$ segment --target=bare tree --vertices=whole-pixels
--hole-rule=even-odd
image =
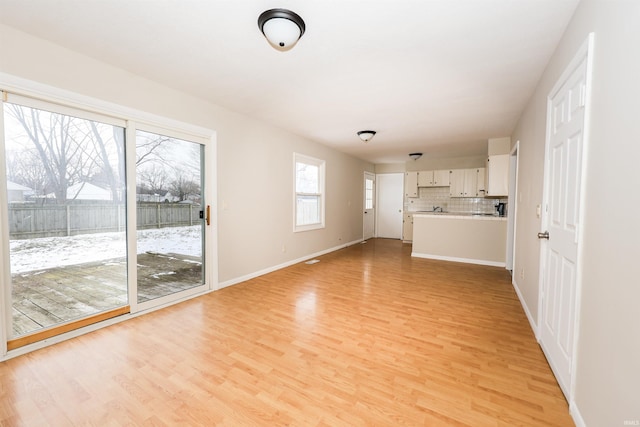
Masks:
[[[23,146],[22,152],[34,151],[44,174],[46,183],[53,193],[58,202],[64,202],[67,198],[67,188],[75,183],[85,182],[101,170],[101,155],[96,150],[92,133],[87,127],[88,121],[61,114],[51,113],[40,110],[7,103],[7,111],[20,125],[28,140]]]
[[[157,163],[151,163],[150,166],[145,168],[138,172],[137,176],[138,180],[138,185],[146,190],[151,194],[159,194],[167,191],[167,182],[169,178],[167,170]]]
[[[48,193],[51,189],[47,182],[47,177],[45,169],[40,160],[35,150],[31,149],[23,152],[7,152],[7,171],[8,179],[19,184],[26,186],[34,190],[35,193],[42,195]]]
[[[192,179],[186,178],[183,174],[178,174],[177,178],[170,184],[170,191],[174,196],[178,197],[179,201],[184,201],[189,199],[189,196],[200,196],[200,184]]]

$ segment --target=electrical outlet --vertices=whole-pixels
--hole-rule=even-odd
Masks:
[[[521,268],[520,273],[520,279],[523,279],[524,281],[524,268]]]
[[[283,243],[282,248],[282,252],[285,253],[286,251],[286,247]]]

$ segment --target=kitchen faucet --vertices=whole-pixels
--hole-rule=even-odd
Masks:
[[[433,212],[443,212],[443,211],[442,207],[438,206],[434,206],[433,208]]]

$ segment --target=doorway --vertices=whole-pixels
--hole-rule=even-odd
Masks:
[[[545,182],[542,215],[542,232],[538,233],[541,243],[539,307],[539,339],[542,348],[565,396],[571,403],[573,374],[575,370],[574,353],[577,343],[577,335],[580,287],[580,260],[579,253],[581,244],[583,159],[587,140],[585,136],[585,125],[589,103],[591,70],[590,63],[593,41],[592,33],[564,72],[548,96],[547,105],[547,134],[545,152]]]
[[[376,178],[377,186],[377,203],[376,234],[378,238],[402,239],[402,219],[404,188],[404,174],[400,173],[393,173],[391,174],[378,174]]]
[[[364,185],[363,216],[363,240],[367,240],[374,237],[375,233],[375,174],[368,172],[364,172]]]

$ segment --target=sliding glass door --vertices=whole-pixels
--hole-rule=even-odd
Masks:
[[[4,103],[4,149],[9,236],[11,329],[6,333],[10,343],[20,345],[45,338],[51,334],[45,332],[64,324],[69,325],[91,316],[108,317],[128,311],[126,220],[124,165],[125,124],[106,118],[102,120],[76,116],[61,109],[50,111],[36,103],[24,99],[22,103]],[[21,338],[35,335],[32,339]]]
[[[2,322],[9,350],[113,317],[158,306],[208,290],[205,275],[205,241],[209,212],[205,205],[206,141],[180,133],[138,126],[134,123],[10,94],[8,101],[2,103],[0,150],[2,162],[2,234],[2,296],[6,317]]]
[[[204,233],[207,214],[203,198],[204,174],[204,148],[201,144],[157,133],[137,130],[136,138],[137,268],[137,303],[142,304],[148,301],[162,298],[204,286]]]

